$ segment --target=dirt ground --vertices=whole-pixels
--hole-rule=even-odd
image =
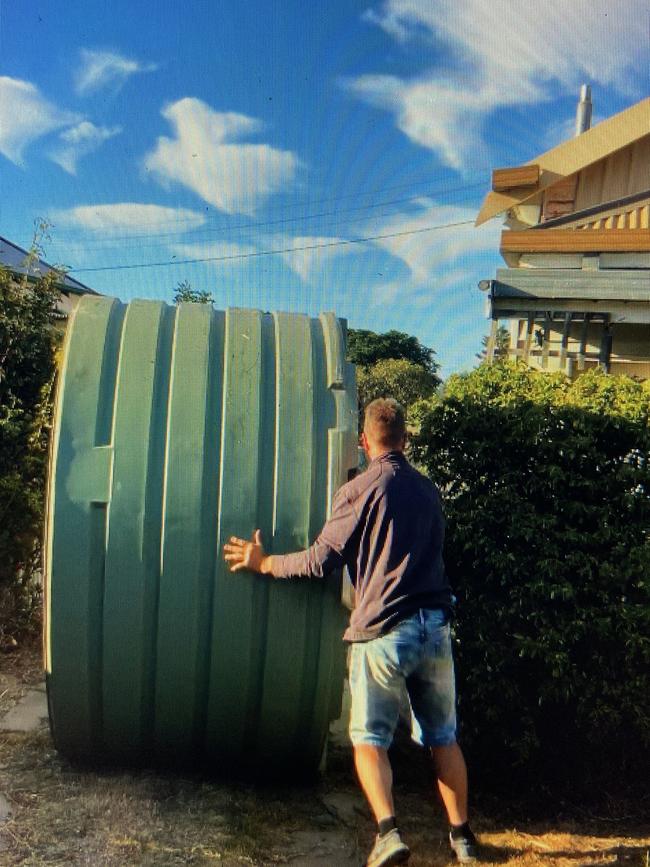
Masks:
[[[375,834],[373,824],[353,780],[349,749],[332,746],[328,774],[312,787],[267,788],[171,774],[78,769],[56,754],[46,726],[31,733],[0,732],[0,865],[116,865],[257,865],[291,864],[295,867],[360,867]],[[594,815],[575,807],[548,821],[532,820],[515,804],[496,804],[475,796],[473,823],[483,844],[481,864],[499,864],[514,867],[581,867],[610,864],[650,867],[650,822],[619,814],[615,805],[608,814]],[[450,863],[444,822],[433,792],[423,776],[411,774],[396,764],[396,796],[401,830],[412,850],[411,867],[441,867]],[[0,656],[0,716],[4,715],[30,687],[42,681],[38,647]]]

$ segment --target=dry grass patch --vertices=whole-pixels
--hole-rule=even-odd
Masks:
[[[46,728],[33,734],[0,733],[0,791],[12,812],[4,822],[0,797],[0,863],[1,867],[49,865],[85,865],[92,867],[215,865],[226,867],[290,864],[294,867],[359,867],[371,845],[375,829],[354,782],[349,749],[333,749],[328,776],[315,787],[283,786],[263,787],[154,772],[78,768],[57,755]],[[620,805],[612,804],[597,816],[574,806],[558,805],[554,821],[534,820],[525,805],[482,799],[477,794],[474,824],[484,845],[484,863],[520,867],[588,867],[607,864],[650,867],[650,825],[642,820],[643,804],[627,817]],[[412,850],[411,867],[440,867],[450,864],[445,823],[420,754],[396,750],[396,799],[400,826]],[[27,690],[41,679],[38,647],[0,658],[0,714],[6,712]]]
[[[360,864],[372,841],[374,829],[366,810],[351,808],[344,817],[326,806],[333,794],[354,804],[359,801],[351,775],[339,770],[320,786],[311,788],[285,787],[264,788],[149,772],[126,772],[76,769],[55,754],[47,730],[32,735],[8,734],[0,739],[0,790],[6,794],[13,814],[0,828],[0,864],[7,865],[145,865],[272,865],[289,863],[297,867],[343,867]],[[608,864],[650,867],[650,828],[593,820],[536,822],[520,818],[516,824],[511,819],[517,808],[509,807],[510,820],[497,819],[484,809],[474,817],[486,855],[482,863],[526,867],[580,867]],[[439,867],[449,864],[445,827],[432,791],[398,781],[396,794],[402,831],[413,852],[411,867]]]
[[[71,766],[54,752],[47,730],[33,735],[8,734],[0,739],[0,787],[9,801],[12,816],[0,828],[4,852],[0,852],[0,863],[32,865],[49,864],[127,865],[222,864],[275,864],[285,862],[293,831],[305,826],[320,810],[314,792],[259,791],[242,784],[223,784],[195,778],[158,774],[151,772],[117,772],[100,769],[84,770]]]
[[[532,821],[523,817],[513,820],[517,805],[511,805],[508,811],[511,815],[507,821],[496,820],[484,811],[476,812],[473,823],[480,837],[482,858],[479,864],[496,864],[508,867],[591,867],[597,865],[615,864],[630,867],[650,867],[650,826],[611,827],[592,819],[583,821],[572,820]],[[439,820],[427,825],[422,808],[421,794],[413,793],[402,798],[400,813],[406,817],[401,821],[406,839],[414,852],[408,867],[441,867],[450,863],[446,835]]]

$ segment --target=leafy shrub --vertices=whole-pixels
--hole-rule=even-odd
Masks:
[[[447,520],[446,564],[459,601],[456,631],[461,720],[465,746],[480,774],[511,783],[514,779],[583,784],[647,776],[650,741],[650,441],[650,391],[631,379],[589,371],[571,384],[563,375],[539,373],[506,361],[449,379],[444,397],[416,407],[420,430],[413,443],[415,457],[444,492]]]
[[[44,490],[55,365],[55,333],[51,324],[53,307],[58,294],[51,276],[36,281],[16,280],[4,269],[0,269],[0,643],[29,626],[40,594],[38,576],[44,507]]]
[[[402,359],[386,359],[378,362],[369,367],[359,367],[357,371],[357,381],[360,405],[364,407],[371,401],[379,397],[393,397],[407,409],[418,400],[429,398],[434,394],[439,382],[435,374],[410,361]]]

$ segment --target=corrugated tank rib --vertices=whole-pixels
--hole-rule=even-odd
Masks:
[[[334,492],[357,465],[354,369],[346,363],[343,325],[330,313],[313,320],[305,316],[237,309],[222,312],[203,305],[134,301],[126,305],[112,299],[84,296],[69,325],[57,398],[48,497],[46,588],[46,663],[52,729],[58,748],[69,755],[132,762],[207,762],[234,769],[287,767],[313,771],[320,761],[329,723],[339,712],[343,673],[341,579],[279,581],[228,571],[220,553],[226,539],[261,528],[268,551],[282,552],[307,547],[324,521]]]

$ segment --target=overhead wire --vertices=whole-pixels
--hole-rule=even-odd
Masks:
[[[212,262],[258,258],[265,256],[358,244],[369,242],[413,235],[474,224],[474,220],[466,220],[452,223],[442,224],[397,232],[351,239],[344,239],[326,243],[251,252],[212,257],[205,257],[135,264],[125,264],[90,268],[70,269],[68,273],[74,274],[137,269]]]
[[[157,238],[194,237],[199,234],[219,232],[231,232],[241,229],[245,230],[276,225],[282,225],[361,211],[367,211],[377,208],[417,201],[427,196],[444,194],[448,195],[473,189],[484,185],[482,181],[471,184],[425,191],[403,198],[383,201],[371,204],[336,210],[263,221],[251,223],[240,223],[229,226],[225,224],[217,226],[205,225],[197,226],[191,229],[160,233],[148,232],[140,234],[131,233],[119,236],[111,235],[92,242],[84,241],[84,245],[88,250],[113,245],[113,242]],[[80,232],[86,233],[91,232],[96,233],[109,231],[106,227],[89,229],[81,227],[74,232],[77,240]],[[66,244],[65,235],[57,244],[61,246]],[[160,225],[157,221],[152,225]],[[89,246],[97,243],[97,247]]]
[[[150,244],[138,239],[137,250],[164,248],[170,248],[174,245],[206,245],[222,243],[241,244],[258,243],[264,239],[256,227],[246,227],[235,235],[230,232],[186,234],[175,235],[157,240],[155,235],[150,236]],[[349,229],[351,225],[362,222],[371,225],[383,220],[398,216],[401,211],[388,211],[370,216],[366,215],[351,217],[345,220],[333,220],[319,223],[317,228],[303,230],[311,234],[327,232],[336,235]],[[130,238],[126,238],[122,241],[113,243],[108,240],[102,244],[90,244],[81,240],[84,251],[107,252],[118,248],[122,250],[129,249]],[[452,202],[437,203],[442,207],[462,206],[469,201],[473,201],[473,197],[465,196]],[[268,232],[265,239],[268,243],[274,236]],[[65,245],[60,245],[63,250]]]
[[[325,215],[378,207],[388,204],[403,203],[416,200],[423,197],[466,190],[485,185],[485,179],[473,183],[454,186],[445,185],[432,189],[428,187],[407,197],[344,209],[326,213]],[[345,200],[350,198],[361,199],[393,189],[401,189],[414,186],[412,183],[381,188],[369,191],[352,193],[320,200],[299,202],[275,203],[270,207],[271,211],[284,210],[289,208],[310,207],[325,203]],[[169,218],[169,220],[143,220],[136,222],[138,226],[154,225],[158,226],[163,225],[167,222],[171,225],[180,225],[184,223],[194,223],[198,216],[205,216],[197,210],[195,217],[181,218]],[[108,231],[106,226],[87,227],[79,226],[69,226],[62,230],[78,235],[79,231],[90,233],[99,233]],[[292,221],[320,216],[320,214],[307,215],[303,214],[297,217],[282,218],[276,221],[265,221],[261,223],[241,224],[243,226],[267,225],[277,222]],[[223,217],[223,213],[209,215],[204,219],[215,219],[219,217]],[[484,166],[473,173],[477,175],[485,171]],[[131,233],[122,237],[129,238],[138,237]],[[91,208],[94,206],[90,205],[80,207]],[[140,237],[148,237],[148,233]],[[118,205],[123,203],[108,203]],[[100,205],[96,207],[105,207],[105,205]],[[205,228],[202,224],[199,229]]]

